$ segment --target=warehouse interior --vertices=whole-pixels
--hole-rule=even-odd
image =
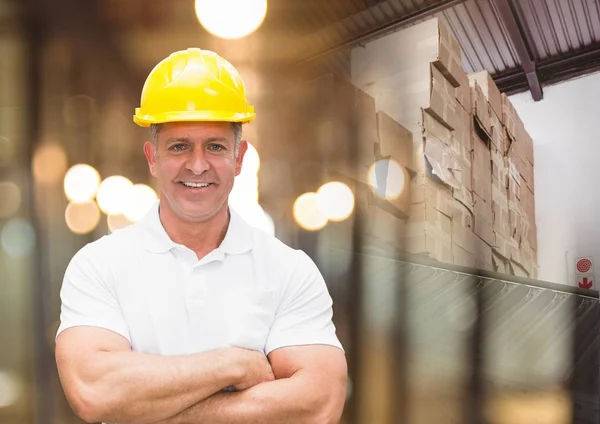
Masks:
[[[217,52],[239,69],[258,118],[243,129],[256,154],[229,199],[233,207],[247,210],[249,220],[291,246],[306,251],[322,271],[334,301],[334,320],[348,359],[350,379],[343,424],[432,423],[600,423],[600,308],[592,261],[600,259],[596,162],[600,77],[600,0],[270,0],[262,26],[248,36],[228,40],[212,34],[199,22],[194,0],[86,0],[0,0],[0,274],[0,334],[6,342],[0,352],[0,423],[79,423],[62,393],[54,358],[54,340],[60,312],[60,290],[66,265],[82,246],[133,222],[144,207],[126,211],[102,205],[99,190],[92,201],[77,202],[67,191],[68,174],[78,163],[92,166],[99,177],[124,176],[130,184],[154,187],[141,148],[149,134],[130,120],[147,75],[157,63],[177,50],[198,47]],[[301,216],[301,199],[330,182],[343,183],[350,193],[353,208],[337,217],[316,219],[310,211]]]

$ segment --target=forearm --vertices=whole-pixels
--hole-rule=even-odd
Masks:
[[[202,422],[209,422],[213,424],[238,424],[291,423],[296,424],[311,423],[326,424],[338,422],[343,404],[336,393],[329,393],[328,385],[302,376],[293,377],[260,384],[244,391],[232,393],[219,393],[193,406],[172,419],[160,423],[163,424],[196,424]]]
[[[235,384],[235,372],[231,353],[224,350],[186,356],[170,357],[143,354],[132,352],[99,352],[94,360],[94,369],[89,372],[98,378],[91,377],[87,387],[90,397],[86,400],[90,406],[92,421],[116,422],[120,424],[131,423],[151,423],[175,415],[218,392],[225,387]]]

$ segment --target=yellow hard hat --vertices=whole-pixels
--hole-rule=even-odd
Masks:
[[[184,121],[219,121],[247,123],[255,118],[254,107],[248,104],[244,83],[239,73],[228,61],[211,51],[194,48],[176,52],[160,62],[150,73],[142,89],[141,104],[135,111],[134,122],[143,127],[162,123]]]

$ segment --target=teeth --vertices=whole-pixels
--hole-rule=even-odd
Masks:
[[[187,182],[183,182],[183,186],[184,185],[188,187],[192,187],[197,188],[206,187],[210,184],[206,183],[199,183]]]

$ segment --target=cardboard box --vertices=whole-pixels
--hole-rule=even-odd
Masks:
[[[457,102],[465,109],[470,110],[471,106],[471,87],[467,84],[462,84],[458,87],[456,87],[456,94]]]
[[[408,172],[405,167],[390,167],[390,159],[381,159],[375,162],[374,167],[369,170],[369,175],[370,184],[368,185],[372,201],[391,214],[400,218],[407,218],[409,213],[409,206],[411,202],[411,176]],[[392,194],[396,194],[400,190],[398,196],[392,196]]]
[[[421,145],[422,108],[428,112],[450,129],[454,129],[459,123],[459,105],[456,99],[455,89],[445,77],[432,65],[428,63],[419,63],[409,70],[402,73],[390,80],[379,81],[366,88],[376,100],[376,109],[384,112],[408,130],[412,132],[415,150]],[[418,172],[422,170],[418,162],[414,162]]]
[[[474,215],[472,211],[459,201],[454,201],[454,210],[452,218],[452,243],[458,245],[464,250],[471,253],[475,253]]]
[[[529,242],[524,241],[520,246],[520,262],[517,262],[527,273],[529,276],[533,267],[532,258],[532,250],[528,243]]]
[[[534,185],[534,174],[533,141],[532,139],[524,128],[522,128],[519,138],[516,143],[517,148],[516,148],[519,161],[519,170],[527,187],[533,192],[535,192]]]
[[[463,107],[457,108],[458,118],[458,124],[453,133],[457,141],[465,147],[467,152],[471,151],[472,149],[471,126],[472,118],[468,110],[470,106],[467,106],[467,110]],[[470,161],[471,159],[470,153],[467,156]]]
[[[471,133],[473,141],[472,183],[473,193],[486,201],[491,201],[491,175],[492,171],[491,158],[491,153],[489,145],[487,141],[481,138],[478,132],[472,131]]]
[[[491,133],[492,129],[491,113],[490,112],[491,108],[480,87],[476,84],[472,87],[471,102],[471,108],[473,117],[478,121],[482,129],[487,133],[488,137]]]
[[[509,228],[510,238],[515,239],[519,244],[522,231],[522,218],[519,207],[518,203],[509,200]]]
[[[494,269],[493,265],[492,252],[492,247],[484,241],[477,237],[475,239],[475,246],[476,250],[475,255],[481,264],[480,268],[486,270],[493,271]]]
[[[491,201],[486,201],[475,194],[474,197],[474,233],[481,239],[491,246],[493,245],[494,241],[492,222],[493,222],[493,216],[492,212]]]
[[[400,71],[410,68],[414,63],[432,63],[450,80],[455,88],[463,84],[468,85],[468,79],[462,67],[462,52],[459,44],[446,26],[439,18],[433,18],[402,30],[377,39],[351,50],[352,82],[359,87],[364,88],[377,81],[392,77]]]
[[[506,146],[506,142],[505,129],[499,118],[492,109],[490,116],[491,124],[491,128],[490,139],[492,144],[496,149],[500,151],[502,155],[505,155],[507,150]]]
[[[311,126],[301,128],[298,137],[304,140],[311,140],[310,147],[318,157],[313,159],[322,163],[327,171],[337,171],[349,177],[367,183],[367,168],[375,159],[375,145],[377,141],[377,128],[375,102],[373,98],[346,81],[332,74],[327,74],[294,89],[291,95],[292,109],[311,120]]]
[[[458,266],[473,268],[477,268],[477,257],[471,252],[466,250],[456,243],[452,242],[452,263]]]
[[[509,172],[505,158],[500,150],[496,146],[492,145],[490,150],[491,168],[491,176],[498,181],[498,188],[501,189],[502,187],[506,190],[508,186],[508,178]]]
[[[528,243],[534,251],[537,251],[537,228],[535,218],[535,196],[526,186],[522,191],[522,200],[521,198],[522,214],[523,228],[521,233],[523,238],[527,239]]]
[[[519,264],[511,260],[509,263],[510,274],[518,277],[525,278],[529,278],[529,272]]]
[[[452,263],[451,234],[451,218],[440,212],[432,206],[425,203],[421,203],[416,205],[411,205],[410,210],[410,216],[406,225],[406,236],[405,247],[408,252],[416,254],[423,254],[432,259],[448,263]]]
[[[452,218],[454,211],[454,203],[451,190],[444,186],[435,182],[425,174],[420,173],[411,181],[411,204],[422,204],[424,203],[431,206],[449,218]]]
[[[377,121],[377,129],[378,141],[377,152],[379,157],[390,157],[399,164],[409,169],[414,170],[413,159],[413,136],[411,132],[395,121],[382,111],[376,113]]]
[[[509,221],[509,203],[506,191],[497,190],[497,186],[494,184],[492,191],[492,227],[494,231],[504,238],[509,238],[511,235]]]
[[[484,71],[469,74],[468,77],[470,83],[473,88],[477,84],[481,89],[486,99],[489,103],[493,112],[498,116],[501,117],[503,112],[502,103],[502,95],[488,71],[484,70]]]
[[[436,67],[430,67],[431,75],[430,84],[426,91],[427,99],[423,98],[423,108],[447,126],[451,130],[460,125],[460,117],[458,108],[461,107],[456,100],[456,90],[446,78],[442,75]]]
[[[526,186],[521,192],[521,204],[526,215],[530,221],[535,223],[535,196]]]
[[[513,105],[509,98],[506,94],[502,93],[502,121],[508,133],[512,139],[518,140],[520,134],[523,130],[524,126]]]
[[[390,248],[398,247],[402,248],[403,244],[405,228],[405,220],[400,219],[375,205],[370,205],[367,210],[367,219],[365,223],[364,230],[366,236],[364,241],[367,246],[382,248],[389,251]]]
[[[468,252],[458,245],[454,243],[452,245],[452,260],[455,265],[467,267],[476,269],[494,271],[494,268],[491,247],[475,237],[476,241],[476,245],[478,245],[478,251],[475,253]]]
[[[494,241],[492,247],[493,252],[498,256],[502,257],[507,262],[511,256],[511,252],[510,239],[502,236],[498,233],[494,231]]]
[[[510,160],[509,167],[512,166],[513,170],[520,175],[521,182],[526,183],[526,179],[529,179],[528,174],[527,162],[524,158],[520,153],[519,142],[517,141],[512,141],[506,157]]]
[[[524,277],[528,277],[529,273],[529,265],[528,267],[529,260],[527,256],[527,249],[522,249],[520,244],[514,239],[509,239],[508,243],[510,254],[510,264],[514,266],[518,266],[521,273],[519,274],[515,274],[513,270],[510,274]]]
[[[409,214],[410,210],[411,196],[412,198],[411,191],[410,176],[405,169],[402,169],[404,175],[405,187],[398,197],[390,198],[386,199],[389,204],[392,208],[388,208],[388,212],[400,218],[406,218]],[[396,213],[395,211],[399,211],[401,213]]]
[[[520,129],[520,133],[517,138],[519,142],[522,147],[521,151],[521,155],[533,166],[534,162],[534,150],[533,139],[527,131],[523,125]]]
[[[535,191],[535,184],[534,171],[533,164],[527,161],[525,164],[525,168],[526,172],[525,173],[527,178],[525,183],[527,188],[532,192],[534,193]]]
[[[509,167],[508,188],[508,196],[509,202],[519,203],[521,198],[521,178],[519,174],[515,175]]]
[[[509,266],[508,264],[508,260],[493,250],[492,253],[492,257],[494,269],[494,271],[503,274],[510,274]]]
[[[531,271],[530,278],[535,279],[537,279],[539,270],[538,267],[538,260],[536,251],[532,250],[531,253],[532,266]]]
[[[452,189],[453,197],[460,201],[472,211],[473,209],[471,163],[471,153],[464,140],[465,134],[463,127],[458,133],[447,128],[427,112],[423,112],[423,132],[424,154],[427,172]],[[456,133],[463,137],[462,141],[456,139]]]
[[[358,180],[363,180],[365,171],[375,158],[374,152],[375,150],[374,145],[378,140],[377,136],[375,100],[365,92],[355,87],[348,82],[340,79],[338,83],[345,86],[347,90],[354,93],[354,109],[351,113],[356,121],[356,139],[354,140],[356,144],[356,169],[355,174]],[[348,140],[353,140],[351,136]],[[348,119],[344,122],[348,123]]]

